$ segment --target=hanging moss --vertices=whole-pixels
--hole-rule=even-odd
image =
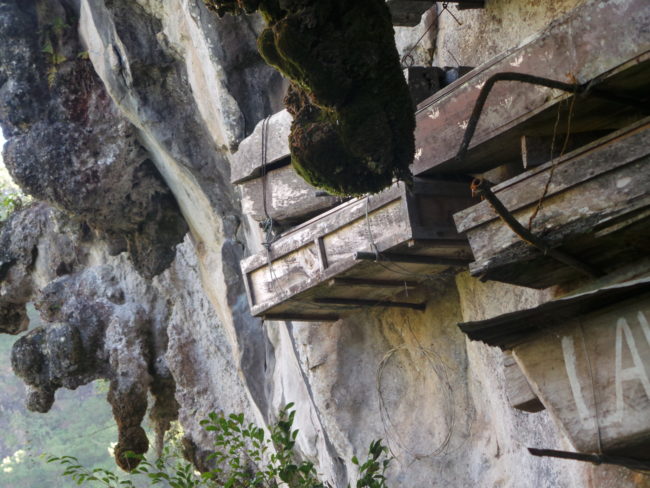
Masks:
[[[414,112],[409,92],[400,67],[389,10],[383,0],[206,0],[219,14],[260,11],[269,25],[258,38],[258,48],[264,59],[293,82],[285,103],[294,117],[290,138],[292,162],[296,170],[306,181],[333,194],[354,195],[376,192],[390,185],[393,179],[410,180],[409,168],[414,152]]]

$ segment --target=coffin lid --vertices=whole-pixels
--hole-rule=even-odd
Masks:
[[[539,329],[547,329],[551,326],[560,324],[568,320],[609,306],[616,303],[650,291],[650,275],[646,277],[609,286],[590,291],[553,300],[533,308],[504,314],[493,318],[480,321],[467,322],[458,324],[459,328],[472,340],[481,341],[489,345],[507,349],[511,348]]]

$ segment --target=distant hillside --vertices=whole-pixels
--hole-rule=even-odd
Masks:
[[[25,390],[23,383],[11,372],[10,353],[15,337],[0,334],[0,488],[17,488],[72,487],[77,485],[59,476],[62,470],[59,465],[48,465],[39,455],[43,453],[76,456],[85,466],[114,468],[114,463],[108,452],[109,445],[117,440],[117,432],[108,404],[105,399],[108,387],[105,382],[96,382],[73,391],[62,389],[58,391],[56,401],[51,411],[46,414],[29,412],[24,408]]]

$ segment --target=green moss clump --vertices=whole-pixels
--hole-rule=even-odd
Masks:
[[[389,10],[383,0],[205,0],[220,13],[259,10],[269,23],[258,40],[258,48],[264,59],[293,82],[285,103],[294,117],[290,138],[292,162],[296,170],[306,181],[333,194],[357,195],[379,191],[390,185],[394,178],[408,181],[411,177],[409,169],[414,153],[414,111],[408,89],[400,67]]]

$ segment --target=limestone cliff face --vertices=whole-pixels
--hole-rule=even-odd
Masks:
[[[250,316],[239,269],[240,258],[261,249],[261,231],[240,209],[237,189],[229,184],[231,154],[259,120],[280,109],[285,83],[256,53],[255,40],[263,25],[257,17],[216,17],[198,0],[0,0],[0,122],[8,142],[3,156],[14,178],[41,202],[17,214],[0,229],[0,331],[21,334],[11,358],[15,371],[30,386],[29,409],[48,411],[57,388],[73,388],[101,377],[112,381],[109,397],[120,430],[119,449],[145,450],[147,442],[140,427],[150,391],[155,401],[151,415],[160,430],[174,417],[182,422],[197,465],[211,442],[198,423],[212,411],[241,412],[260,423],[270,423],[282,404],[296,402],[300,452],[315,462],[325,479],[340,488],[356,478],[350,457],[364,453],[372,439],[384,438],[397,458],[389,475],[393,486],[517,487],[644,486],[644,477],[627,471],[529,457],[525,447],[566,448],[570,445],[545,412],[525,415],[507,405],[500,352],[465,340],[455,324],[531,306],[548,299],[548,294],[509,286],[480,283],[463,274],[431,287],[426,311],[361,311],[333,324],[263,322]],[[447,13],[440,16],[436,60],[448,60],[450,53],[463,64],[476,64],[521,41],[579,1],[553,2],[553,8],[522,0],[492,0],[486,10],[461,13],[462,29]],[[435,17],[431,12],[418,28],[397,30],[398,45],[405,52]],[[27,332],[25,305],[34,301],[47,325]],[[418,61],[430,62],[436,35],[429,35],[414,55]],[[480,32],[488,33],[489,42],[477,41]]]

